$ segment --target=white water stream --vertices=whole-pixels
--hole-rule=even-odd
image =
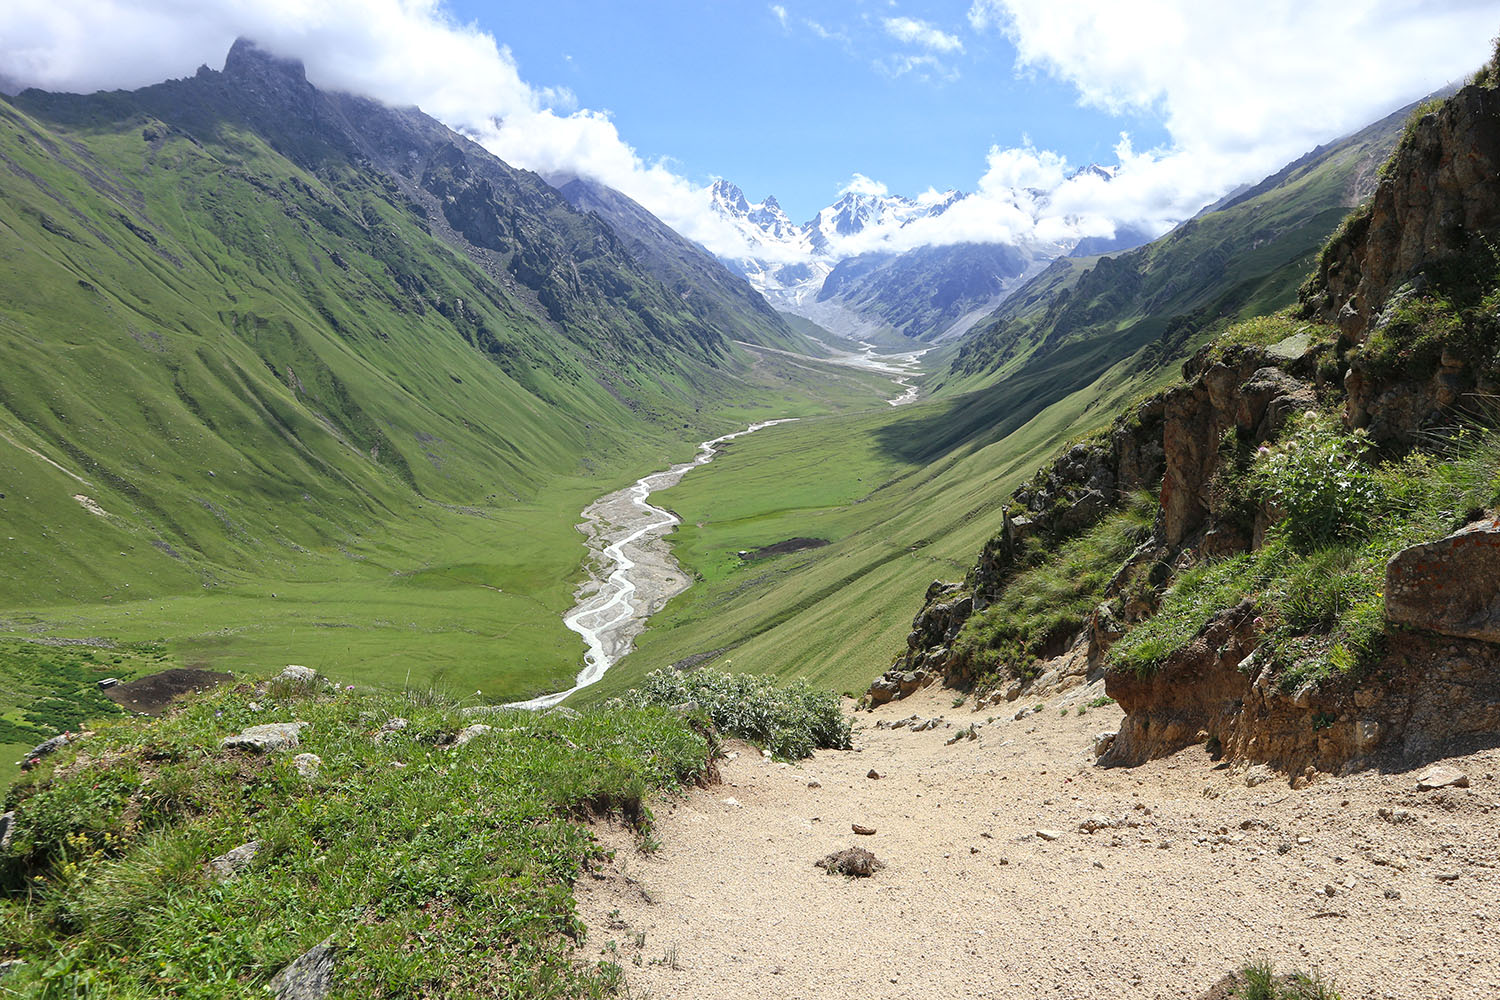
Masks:
[[[629,652],[650,615],[691,583],[661,538],[680,522],[675,516],[646,502],[651,493],[676,485],[686,473],[711,461],[723,443],[795,417],[755,423],[745,429],[701,443],[695,459],[643,477],[631,486],[601,497],[582,512],[584,522],[578,526],[588,537],[588,545],[606,575],[601,579],[597,571],[579,591],[580,601],[564,619],[564,624],[583,638],[586,644],[585,665],[570,689],[505,706],[526,709],[549,709],[577,691],[598,681],[613,664]]]
[[[502,707],[540,710],[553,707],[577,691],[597,682],[611,666],[628,653],[651,615],[691,584],[662,538],[680,522],[673,514],[646,502],[651,493],[676,485],[686,473],[713,460],[721,444],[767,427],[797,419],[787,418],[755,423],[745,429],[701,443],[695,459],[640,478],[633,485],[601,497],[583,511],[579,529],[588,536],[587,545],[598,567],[578,592],[579,602],[563,621],[567,628],[578,633],[586,643],[585,665],[570,689],[511,704]],[[919,374],[918,363],[925,350],[885,355],[876,354],[876,345],[860,342],[860,353],[836,351],[833,358],[809,359],[888,374],[904,392],[886,401],[893,407],[916,401],[919,391],[911,380]],[[748,347],[801,358],[805,356],[745,343]]]

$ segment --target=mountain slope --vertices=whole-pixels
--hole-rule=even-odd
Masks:
[[[944,391],[899,411],[792,424],[765,431],[661,498],[684,518],[673,544],[681,559],[702,581],[659,614],[632,653],[588,697],[606,698],[647,670],[702,654],[732,658],[734,666],[861,691],[902,646],[929,582],[961,576],[991,536],[1021,479],[1074,441],[1107,429],[1111,414],[1176,379],[1175,365],[1211,333],[1197,327],[1156,344],[1165,319],[1141,315],[1140,286],[1158,282],[1172,289],[1159,301],[1220,301],[1237,286],[1224,277],[1244,266],[1253,294],[1235,300],[1241,310],[1293,300],[1301,274],[1295,270],[1342,214],[1341,200],[1393,145],[1402,115],[1396,115],[1279,187],[1230,210],[1204,217],[1181,245],[1170,236],[1147,248],[1100,260],[1061,258],[1013,294],[999,312],[1032,336],[998,368],[983,368],[967,379],[949,373]],[[749,563],[736,555],[797,537],[827,539],[828,545]],[[1217,269],[1192,270],[1193,250],[1219,243],[1244,250]],[[1128,257],[1145,258],[1171,248],[1147,282],[1114,279]],[[1064,328],[1055,319],[1073,301],[1089,321]],[[1288,238],[1254,241],[1280,231]]]
[[[1098,356],[1087,368],[1095,373],[1153,341],[1160,341],[1154,360],[1177,353],[1193,338],[1201,339],[1214,324],[1283,307],[1295,301],[1297,287],[1322,244],[1347,212],[1373,189],[1376,170],[1391,152],[1411,108],[1402,109],[1342,140],[1311,153],[1226,202],[1219,210],[1198,216],[1150,244],[1107,257],[1061,259],[1007,301],[963,343],[942,383],[951,391],[991,385],[1028,366],[1079,353]]]
[[[901,254],[870,254],[844,259],[827,275],[816,297],[819,303],[834,303],[866,317],[880,319],[910,339],[939,343],[961,337],[971,326],[994,310],[1006,296],[1020,284],[1037,263],[1031,253],[1007,244],[957,244],[916,248]]]
[[[625,239],[627,248],[704,324],[727,338],[806,353],[817,353],[814,345],[788,328],[786,322],[745,279],[732,273],[705,249],[676,233],[636,202],[621,193],[596,182],[577,178],[559,186],[560,194],[579,211],[596,214]]]
[[[561,624],[584,551],[572,523],[590,498],[692,451],[692,440],[810,405],[807,397],[763,394],[773,361],[749,362],[648,271],[600,218],[577,212],[537,176],[513,169],[419,113],[313,90],[298,68],[239,43],[219,71],[130,92],[83,97],[26,92],[0,108],[0,467],[0,537],[7,538],[0,601],[9,630],[130,642],[163,639],[186,661],[264,670],[266,662],[306,656],[346,677],[391,682],[412,670],[501,696],[554,689],[575,671],[582,646]]]

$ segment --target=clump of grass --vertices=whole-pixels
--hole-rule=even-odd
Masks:
[[[1123,561],[1149,532],[1157,504],[1149,493],[1132,494],[1122,510],[1110,515],[1089,531],[1049,551],[1040,563],[1014,576],[991,606],[969,618],[954,643],[955,652],[983,673],[1007,673],[1027,678],[1034,673],[1037,657],[1050,642],[1079,630],[1102,598],[1103,591]]]
[[[675,706],[694,701],[719,732],[749,740],[779,756],[794,759],[808,758],[815,749],[848,749],[851,745],[851,721],[842,713],[837,697],[831,692],[815,689],[800,679],[787,685],[765,675],[731,674],[705,669],[683,673],[666,668],[648,674],[628,698],[636,704],[647,706]]]
[[[1331,982],[1326,981],[1317,973],[1308,974],[1296,971],[1283,975],[1277,975],[1270,960],[1257,960],[1247,965],[1241,972],[1233,995],[1244,1000],[1340,1000],[1340,995]]]
[[[474,720],[436,699],[333,691],[279,697],[247,687],[208,696],[167,719],[110,721],[80,745],[52,756],[10,788],[4,806],[16,812],[14,836],[0,858],[0,957],[26,961],[4,984],[26,996],[61,998],[81,995],[235,997],[257,993],[278,969],[330,934],[342,948],[335,990],[349,996],[601,997],[620,983],[617,965],[580,962],[576,946],[584,930],[576,917],[570,888],[599,850],[581,818],[608,812],[649,834],[649,797],[697,779],[708,764],[708,740],[672,711],[625,705],[588,711],[575,718],[503,712],[483,719],[493,730],[458,748],[448,739]],[[317,778],[301,778],[287,753],[258,756],[219,749],[219,740],[249,725],[295,719],[310,722],[299,747],[323,759]],[[254,838],[262,844],[250,865],[230,880],[214,880],[205,869],[206,860]],[[380,723],[397,714],[410,721],[399,732],[379,733]]]

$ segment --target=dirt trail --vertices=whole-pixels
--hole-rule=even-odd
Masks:
[[[1242,768],[1217,768],[1200,747],[1134,769],[1093,767],[1091,737],[1119,722],[1116,706],[1075,711],[1099,692],[1086,688],[1049,701],[1042,711],[1015,722],[1016,704],[974,712],[951,707],[952,692],[929,691],[860,716],[855,752],[822,752],[800,765],[774,764],[743,744],[723,766],[724,783],[657,808],[659,853],[644,856],[621,830],[601,829],[600,838],[618,849],[613,862],[577,887],[591,955],[613,956],[625,969],[630,995],[663,998],[995,998],[1196,997],[1254,955],[1335,978],[1345,998],[1500,998],[1500,783],[1500,750],[1449,761],[1469,774],[1471,787],[1416,793],[1416,772],[1318,777],[1308,788],[1293,791],[1284,775],[1250,788]],[[888,866],[870,879],[848,880],[814,868],[814,861],[850,845],[871,849]],[[956,725],[923,732],[872,728],[912,714],[946,717]],[[962,725],[993,715],[976,740],[944,745]],[[1096,814],[1123,825],[1084,834],[1079,825]],[[877,829],[873,837],[852,834],[855,823]]]

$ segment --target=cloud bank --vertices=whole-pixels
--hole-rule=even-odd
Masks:
[[[1110,235],[1123,224],[1159,233],[1239,184],[1257,180],[1314,146],[1344,134],[1482,64],[1497,26],[1493,0],[1452,0],[1438,5],[1405,0],[1270,0],[1257,4],[1207,4],[1197,0],[1069,0],[972,0],[967,22],[975,38],[1013,44],[1018,72],[1051,75],[1075,88],[1081,105],[1160,117],[1171,139],[1161,148],[1137,151],[1123,134],[1115,148],[1115,177],[1108,182],[1046,149],[992,146],[970,196],[940,215],[901,227],[872,230],[834,248],[836,254],[966,241],[1049,242]],[[708,189],[678,174],[668,162],[646,160],[622,137],[606,112],[580,108],[569,91],[526,81],[511,52],[487,30],[455,21],[441,0],[13,0],[0,6],[0,84],[78,91],[136,87],[220,64],[235,36],[246,35],[275,52],[302,59],[314,84],[356,92],[398,105],[414,105],[475,138],[508,162],[549,175],[581,175],[620,189],[684,234],[731,258],[750,252],[739,233],[712,211]],[[879,21],[885,34],[909,48],[887,71],[914,72],[967,52],[965,40],[917,18],[892,16]],[[846,190],[884,192],[879,182],[858,174]],[[784,26],[793,16],[782,3],[768,10]]]

